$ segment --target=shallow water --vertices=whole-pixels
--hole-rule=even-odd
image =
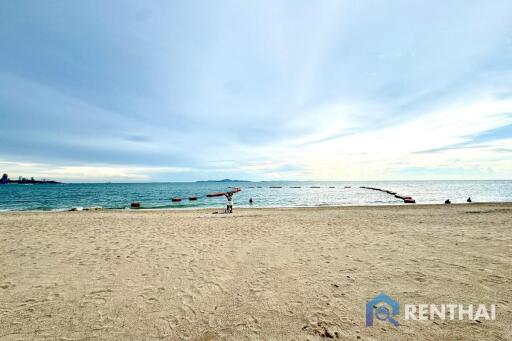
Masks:
[[[143,208],[179,208],[222,207],[226,201],[225,197],[207,199],[206,194],[213,192],[226,191],[231,187],[241,187],[242,191],[234,195],[235,207],[250,207],[248,198],[253,198],[253,207],[282,207],[340,205],[368,205],[403,204],[402,200],[386,193],[360,188],[360,186],[378,187],[414,197],[417,203],[443,203],[448,197],[453,203],[466,201],[468,195],[476,202],[512,202],[512,180],[501,181],[390,181],[358,182],[259,182],[221,183],[208,182],[190,183],[112,183],[80,184],[0,185],[0,210],[62,210],[78,207],[129,208],[131,201],[140,201]],[[171,203],[171,197],[182,197],[183,201],[179,203]],[[198,201],[189,201],[188,196],[198,196]]]

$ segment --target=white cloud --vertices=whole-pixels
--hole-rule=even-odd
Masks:
[[[472,167],[486,163],[496,171],[496,176],[504,177],[510,169],[510,162],[503,158],[503,153],[493,152],[497,148],[512,148],[510,140],[491,141],[479,149],[456,149],[433,153],[417,153],[426,150],[439,149],[470,141],[476,135],[512,123],[512,100],[503,100],[487,97],[466,103],[459,102],[406,120],[400,124],[371,130],[317,143],[296,147],[267,148],[267,154],[276,157],[279,162],[288,160],[295,165],[297,161],[311,171],[306,177],[325,180],[346,179],[382,179],[389,178],[396,179],[400,177],[400,169],[411,166],[428,168],[441,167],[447,163],[460,166]],[[316,137],[327,136],[333,132],[325,133],[324,126],[320,125]],[[400,167],[395,166],[397,161],[402,162]],[[344,117],[340,115],[339,120],[343,123]],[[337,123],[333,121],[330,126],[335,127]],[[319,115],[324,118],[330,115]],[[508,173],[509,178],[512,173]]]
[[[40,179],[44,178],[58,181],[77,182],[86,182],[109,181],[115,182],[130,181],[149,181],[155,174],[162,173],[181,173],[195,171],[191,168],[173,167],[153,167],[118,165],[75,166],[56,165],[37,163],[29,163],[0,161],[0,167],[2,171],[8,174],[11,179],[15,179],[20,176]]]

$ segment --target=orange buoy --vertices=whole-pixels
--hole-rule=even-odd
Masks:
[[[181,202],[182,200],[182,198],[172,198],[171,201],[174,202]]]
[[[140,202],[132,202],[131,204],[131,208],[140,208],[141,205]]]

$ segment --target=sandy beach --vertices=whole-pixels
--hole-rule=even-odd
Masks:
[[[302,208],[298,209],[236,209],[233,215],[213,214],[214,209],[171,211],[109,211],[0,213],[0,340],[146,340],[157,339],[180,340],[321,340],[325,339],[376,340],[512,340],[512,204],[454,205]],[[404,321],[402,313],[399,328],[380,321],[371,327],[365,327],[365,303],[382,291],[402,303],[433,303],[496,304],[496,321]]]

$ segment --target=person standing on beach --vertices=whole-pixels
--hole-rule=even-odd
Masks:
[[[227,206],[226,213],[232,213],[233,209],[233,192],[227,192],[225,195],[227,199]]]

